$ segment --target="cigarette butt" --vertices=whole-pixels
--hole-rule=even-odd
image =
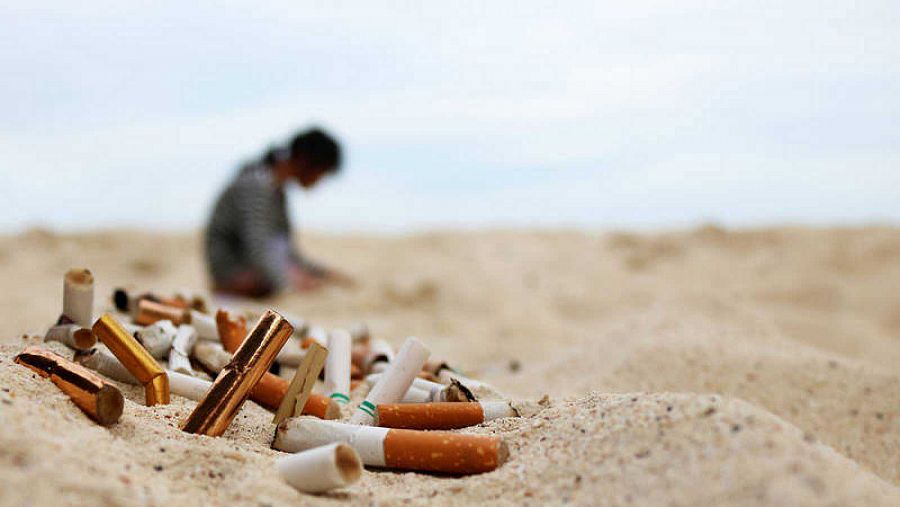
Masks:
[[[101,425],[110,425],[118,421],[124,408],[124,397],[117,388],[85,368],[47,350],[36,347],[29,347],[15,358],[15,362],[28,368],[49,379],[71,398],[74,403],[86,414]]]
[[[428,372],[437,377],[442,370],[446,369],[450,369],[447,362],[441,358],[431,358],[426,363],[423,370]]]
[[[341,417],[340,407],[334,399],[320,394],[312,393],[306,402],[300,415],[307,415],[316,417],[325,420],[333,420]]]
[[[444,430],[464,428],[502,417],[517,417],[517,413],[507,401],[496,402],[442,402],[407,404],[386,404],[377,406],[376,415],[376,424],[383,427],[409,429],[428,430]]]
[[[378,339],[374,339],[370,341],[368,353],[364,360],[363,369],[364,373],[380,373],[386,370],[388,366],[395,356],[394,349],[389,343],[384,340]]]
[[[418,377],[413,379],[411,387],[401,399],[401,403],[451,402],[460,402],[477,401],[473,393],[467,388],[456,380],[453,380],[450,385],[445,385],[423,379]],[[371,374],[366,377],[366,382],[373,386],[382,376],[382,374]]]
[[[51,327],[47,332],[44,338],[45,341],[54,341],[62,343],[73,349],[83,351],[88,350],[94,346],[97,340],[90,329],[82,327],[76,324],[65,324]]]
[[[350,371],[351,387],[352,385],[352,380],[360,380],[364,377],[362,371],[356,364],[350,363]],[[351,389],[352,391],[352,386]]]
[[[335,443],[322,446],[281,458],[276,461],[276,467],[282,477],[286,482],[299,491],[307,493],[318,493],[347,486],[357,481],[362,476],[362,463],[360,457],[353,447],[343,443]]]
[[[82,352],[76,352],[75,357],[75,361],[79,364],[116,381],[136,385],[141,384],[127,368],[103,345],[100,345],[95,348]]]
[[[198,339],[203,340],[219,341],[219,337],[215,318],[209,315],[196,310],[191,310],[189,313],[190,324],[197,330]]]
[[[232,359],[215,380],[210,389],[181,427],[184,432],[218,436],[224,433],[253,388],[272,364],[280,348],[293,332],[293,328],[288,321],[275,312],[267,310],[234,354]]]
[[[133,333],[138,342],[149,352],[151,356],[157,359],[162,359],[168,356],[168,355],[178,331],[174,324],[169,319],[164,320],[159,320]]]
[[[371,338],[371,334],[367,324],[364,322],[359,322],[351,327],[349,331],[351,335],[352,339],[354,343],[361,342],[367,342]]]
[[[145,389],[145,398],[147,406],[158,404],[167,404],[169,400],[168,385],[165,372],[142,346],[109,314],[104,314],[94,324],[92,328],[94,333],[109,349],[124,366],[138,379]]]
[[[193,351],[193,357],[210,373],[214,376],[220,372],[231,360],[231,354],[225,350],[220,343],[207,341],[202,341],[195,344]]]
[[[63,306],[63,314],[76,324],[83,327],[90,327],[93,319],[94,277],[88,269],[71,269],[65,274],[64,281]]]
[[[359,406],[349,421],[354,424],[372,424],[374,420],[375,408],[378,404],[395,403],[400,401],[411,385],[416,375],[421,369],[430,353],[427,347],[414,337],[410,337],[406,341],[388,368],[373,386],[366,398]]]
[[[338,329],[333,331],[329,336],[325,373],[325,389],[327,394],[341,404],[349,403],[350,384],[351,348],[352,337],[348,331]]]
[[[212,382],[175,371],[167,370],[167,374],[169,381],[170,392],[179,396],[196,401],[201,401],[212,386]]]
[[[446,384],[450,384],[455,380],[457,381],[471,390],[487,390],[495,393],[499,393],[499,391],[488,384],[462,375],[450,369],[443,369],[438,374],[439,381]]]
[[[169,320],[175,325],[181,325],[187,320],[186,316],[189,312],[182,308],[175,307],[152,301],[148,299],[142,299],[138,302],[137,309],[137,314],[134,319],[135,323],[146,326],[161,320]]]
[[[190,362],[190,355],[197,341],[197,333],[194,327],[190,325],[180,325],[173,340],[169,356],[168,366],[169,370],[175,371],[187,375],[193,375],[193,369]]]
[[[359,386],[364,384],[366,382],[362,379],[355,379],[351,380],[351,392],[357,389]]]
[[[427,371],[422,370],[424,371],[420,371],[417,375],[417,378],[429,381],[436,382],[438,381],[438,378],[433,374]]]
[[[239,348],[247,335],[247,328],[246,319],[240,316],[234,319],[232,319],[227,311],[223,310],[218,310],[215,319],[217,326],[219,339],[226,350],[233,353]]]
[[[282,422],[277,429],[273,447],[286,452],[297,452],[331,443],[346,443],[354,447],[365,465],[390,468],[466,475],[492,471],[505,462],[508,456],[508,448],[500,437],[464,434],[436,431],[423,431],[363,426],[306,418],[291,418]]]
[[[324,365],[329,351],[315,342],[308,350],[294,374],[286,393],[276,411],[273,421],[276,425],[286,418],[301,414],[308,403],[316,380]],[[325,408],[325,414],[327,415],[330,402]],[[310,406],[310,410],[314,410],[315,406]]]

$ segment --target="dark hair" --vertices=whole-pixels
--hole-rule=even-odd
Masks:
[[[323,131],[317,128],[313,128],[295,135],[290,144],[290,158],[300,158],[313,167],[328,172],[338,172],[341,162],[341,149],[336,140]]]

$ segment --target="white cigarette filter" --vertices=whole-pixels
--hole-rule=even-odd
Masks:
[[[370,340],[370,347],[367,355],[364,361],[364,372],[371,373],[380,373],[386,370],[389,365],[394,359],[395,355],[393,347],[387,342],[381,339]]]
[[[150,354],[154,358],[159,359],[166,358],[172,346],[172,343],[177,333],[177,329],[171,321],[167,320],[160,320],[135,333],[135,337]]]
[[[170,392],[188,399],[196,401],[202,400],[211,387],[212,382],[171,370],[167,370]]]
[[[190,310],[190,324],[195,328],[199,340],[204,340],[219,341],[219,337],[216,322],[213,316],[194,310]]]
[[[299,491],[306,493],[318,493],[348,486],[354,483],[362,476],[362,462],[359,455],[353,447],[344,443],[333,443],[311,449],[278,459],[275,465],[281,476],[286,482]]]
[[[109,349],[102,345],[96,347],[83,353],[77,353],[75,357],[76,362],[101,374],[114,380],[130,384],[141,385],[137,379],[112,353]]]
[[[47,332],[44,338],[45,341],[54,341],[62,343],[75,350],[84,351],[88,350],[96,344],[97,339],[89,328],[84,328],[76,324],[65,324],[51,327]]]
[[[325,368],[325,387],[327,395],[343,405],[349,403],[350,384],[351,350],[352,337],[348,331],[341,329],[331,331],[328,341],[328,353]]]
[[[430,350],[415,337],[410,337],[406,341],[388,368],[373,386],[365,399],[351,417],[350,422],[354,424],[363,424],[370,425],[374,423],[375,407],[379,404],[397,403],[402,399],[430,354]]]
[[[232,355],[224,349],[224,347],[219,343],[208,341],[202,341],[195,344],[193,351],[193,357],[208,371],[216,375],[230,362]]]
[[[71,269],[65,274],[64,281],[63,306],[63,314],[72,321],[82,327],[91,328],[93,321],[94,277],[88,269]]]
[[[170,370],[187,375],[193,375],[193,370],[189,358],[197,341],[198,336],[194,327],[190,325],[181,325],[178,328],[169,353],[168,365]]]
[[[272,447],[287,452],[297,452],[332,443],[347,443],[355,449],[365,465],[398,469],[437,472],[462,475],[487,472],[495,469],[508,458],[508,449],[500,437],[435,431],[422,431],[363,426],[320,420],[309,417],[286,418],[278,427]]]

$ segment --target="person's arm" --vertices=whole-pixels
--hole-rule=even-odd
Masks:
[[[239,230],[249,264],[257,270],[274,290],[282,289],[288,282],[288,275],[286,271],[288,264],[288,249],[279,246],[279,242],[289,241],[289,238],[281,238],[276,226],[279,210],[272,193],[269,182],[262,178],[248,178],[236,191],[236,199],[240,212]]]

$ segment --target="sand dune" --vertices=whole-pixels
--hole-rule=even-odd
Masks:
[[[900,231],[891,228],[823,229],[788,228],[740,232],[707,227],[691,231],[653,235],[538,232],[433,233],[390,238],[310,236],[304,245],[311,255],[331,259],[357,276],[361,285],[353,290],[331,289],[316,295],[283,295],[269,303],[331,327],[365,319],[375,333],[395,342],[416,334],[452,363],[522,401],[529,418],[496,421],[468,431],[503,435],[511,445],[512,459],[494,473],[462,479],[371,470],[350,490],[321,497],[301,496],[308,503],[464,505],[470,503],[621,505],[898,505],[900,493]],[[302,498],[270,473],[274,452],[267,447],[273,430],[265,411],[249,402],[223,438],[186,436],[176,426],[194,404],[179,398],[167,407],[143,408],[139,389],[122,385],[127,401],[122,422],[108,430],[92,424],[53,386],[10,361],[27,342],[22,333],[40,333],[60,312],[60,277],[69,266],[88,266],[96,273],[100,295],[121,284],[166,291],[205,283],[196,236],[115,232],[66,236],[34,231],[0,240],[0,273],[3,277],[0,362],[0,498],[2,504],[164,505],[200,502],[212,505],[282,505]]]

